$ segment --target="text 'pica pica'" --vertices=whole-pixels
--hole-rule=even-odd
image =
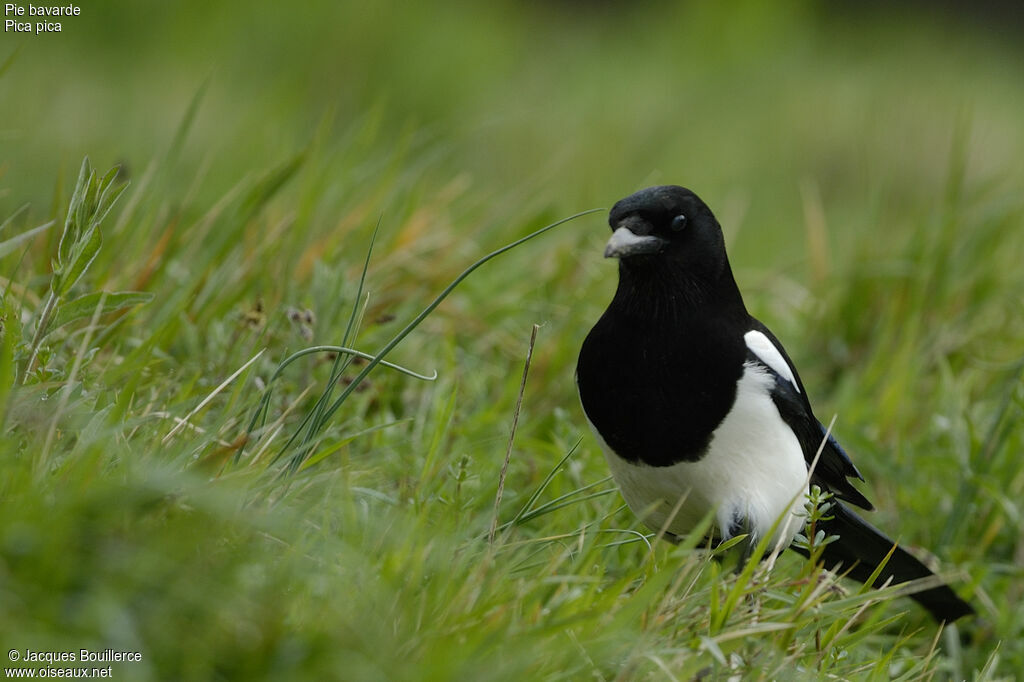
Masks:
[[[817,526],[840,539],[825,546],[824,563],[864,583],[895,544],[839,500],[870,510],[873,506],[847,479],[863,479],[843,449],[815,417],[799,376],[778,338],[747,311],[729,265],[721,228],[712,212],[693,192],[675,185],[644,189],[616,203],[609,216],[613,232],[603,255],[619,260],[619,283],[612,302],[585,339],[577,364],[577,381],[583,408],[602,446],[613,475],[629,507],[651,528],[683,536],[713,510],[716,537],[722,539],[748,532],[753,540],[766,536],[779,520],[772,539],[788,545],[801,528],[809,466],[822,448],[810,482],[834,494],[833,519]],[[950,622],[974,610],[945,585],[911,595],[938,620]],[[933,575],[921,562],[897,546],[875,584],[898,583]]]

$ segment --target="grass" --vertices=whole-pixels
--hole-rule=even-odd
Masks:
[[[509,5],[361,9],[345,3],[312,3],[304,16],[258,1],[242,12],[187,4],[189,21],[124,5],[90,9],[59,38],[0,51],[0,322],[0,638],[10,650],[139,650],[142,663],[115,665],[114,675],[130,679],[719,679],[1013,679],[1024,667],[1021,551],[1024,293],[1019,112],[1024,90],[1011,68],[1020,53],[970,26],[954,34],[941,19],[914,18],[914,32],[883,18],[833,17],[807,4],[787,11],[654,6],[640,10]],[[732,573],[731,557],[655,540],[624,507],[579,410],[571,374],[579,343],[610,297],[615,275],[599,255],[606,232],[600,215],[577,217],[459,277],[485,255],[557,221],[660,180],[690,185],[717,209],[748,306],[788,344],[823,420],[838,414],[835,429],[866,477],[876,523],[935,561],[981,614],[940,632],[898,589],[865,592],[789,555]],[[437,380],[427,381],[335,351],[302,352],[317,345],[356,349]]]

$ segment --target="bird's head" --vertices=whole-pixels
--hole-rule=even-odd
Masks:
[[[690,277],[707,280],[715,280],[727,265],[724,240],[720,226],[708,206],[691,191],[679,186],[667,185],[643,189],[617,202],[611,210],[609,222],[613,232],[604,252],[606,258],[618,258],[626,270],[641,270],[669,266],[683,271]]]

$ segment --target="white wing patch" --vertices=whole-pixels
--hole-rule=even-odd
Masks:
[[[749,350],[762,362],[783,378],[790,382],[796,391],[800,391],[791,368],[777,348],[765,334],[756,330],[750,330],[743,337]]]

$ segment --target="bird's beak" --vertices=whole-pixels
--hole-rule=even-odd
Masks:
[[[613,233],[606,246],[604,253],[604,258],[623,258],[635,255],[657,253],[668,243],[665,239],[652,235],[637,235],[626,227],[619,227]]]

